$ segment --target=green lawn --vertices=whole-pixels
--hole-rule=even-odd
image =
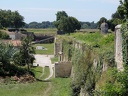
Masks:
[[[49,96],[71,96],[71,89],[70,85],[71,79],[69,78],[53,78],[52,81],[52,86],[51,95]]]
[[[59,61],[58,58],[59,57],[55,57],[51,58],[52,65],[53,63],[54,65],[54,63]]]
[[[46,82],[36,82],[34,83],[20,84],[12,84],[4,85],[0,85],[0,96],[42,96],[43,92],[44,92],[48,85]]]
[[[49,76],[50,72],[49,67],[45,67],[44,70],[44,74],[42,75],[43,68],[41,67],[35,67],[31,69],[32,71],[33,72],[34,72],[36,78],[42,80],[43,80]]]
[[[51,44],[34,44],[35,49],[37,45],[38,46],[42,46],[46,48],[48,49],[46,50],[37,50],[36,48],[36,54],[40,54],[49,55],[53,55],[54,53],[54,43],[49,43]]]

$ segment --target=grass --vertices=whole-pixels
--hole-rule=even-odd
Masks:
[[[32,70],[31,71],[35,74],[35,77],[39,79],[40,75],[41,77],[42,71],[42,67],[34,67],[30,69]]]
[[[25,30],[29,31],[28,32],[41,33],[48,34],[52,35],[50,34],[56,34],[57,30],[56,28],[52,28],[40,29],[33,29],[35,28],[31,29],[29,28]]]
[[[36,46],[42,46],[48,49],[46,50],[36,50],[38,49],[34,50],[36,51],[36,54],[40,54],[49,55],[53,55],[54,53],[54,43],[50,43],[52,44],[35,44],[34,47],[36,48]]]
[[[68,78],[55,78],[51,80],[53,81],[52,82],[53,86],[51,91],[51,95],[49,96],[70,96],[71,94],[71,90],[70,83],[71,81],[70,80],[72,79]]]
[[[33,83],[21,84],[15,84],[1,85],[0,88],[0,95],[3,96],[42,96],[43,93],[47,87],[47,83],[43,82],[37,82]]]
[[[84,33],[78,33],[72,34],[70,35],[78,41],[84,42],[84,43],[89,45],[95,48],[99,48],[101,52],[102,49],[103,50],[107,50],[108,48],[112,49],[111,48],[109,48],[113,46],[114,48],[114,38],[115,38],[113,33],[108,33],[110,34],[103,35],[99,32],[94,32],[96,33],[86,33],[82,34]]]
[[[44,73],[43,76],[41,76],[43,71],[43,68],[41,67],[34,67],[33,69],[32,67],[32,72],[34,72],[36,78],[39,79],[43,80],[49,76],[50,72],[49,67],[45,67],[44,69]]]
[[[21,84],[23,83],[19,84],[6,84],[8,85],[4,84],[0,85],[0,96],[42,96],[43,92],[44,93],[48,86],[48,83],[46,82],[37,82],[39,81],[32,83]],[[40,76],[42,73],[42,68],[40,67],[34,67],[36,68],[32,68],[32,70],[35,74],[36,79],[37,78],[40,78]],[[43,79],[49,76],[49,69],[50,68],[46,67],[44,73],[43,78],[40,79]]]
[[[53,57],[55,58],[51,58],[52,65],[53,64],[55,64],[53,63],[58,62],[58,57]]]

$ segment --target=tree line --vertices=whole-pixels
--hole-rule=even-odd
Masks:
[[[27,24],[27,22],[24,27],[25,28],[55,28],[54,21],[53,22],[47,21],[42,21],[41,23],[37,22],[31,22]],[[81,25],[81,29],[94,29],[98,28],[97,25],[98,24],[93,22],[95,21],[91,22],[87,22],[79,21]]]

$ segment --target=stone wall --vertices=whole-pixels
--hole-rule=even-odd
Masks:
[[[71,73],[72,65],[72,63],[68,61],[66,62],[56,62],[54,68],[54,77],[70,77]]]

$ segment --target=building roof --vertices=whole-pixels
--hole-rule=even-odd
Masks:
[[[6,43],[13,44],[13,46],[18,47],[16,46],[21,46],[21,41],[19,40],[1,40],[0,42]]]

